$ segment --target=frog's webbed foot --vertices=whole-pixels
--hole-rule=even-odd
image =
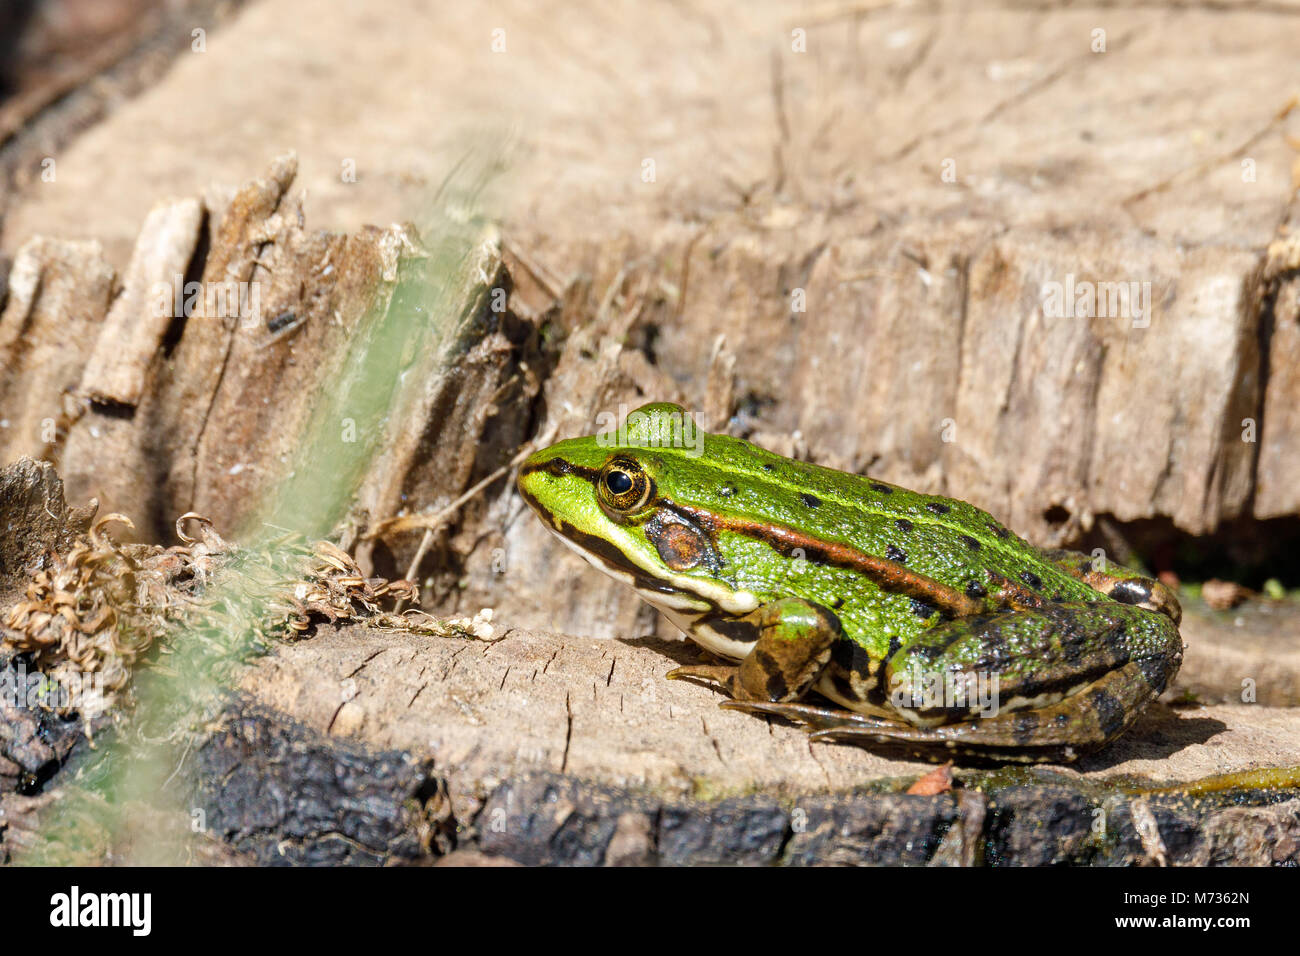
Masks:
[[[922,751],[934,751],[925,755],[950,759],[952,754],[943,754],[935,748],[929,731],[900,722],[866,715],[839,708],[804,704],[733,700],[720,703],[721,708],[755,714],[781,717],[802,726],[812,740],[853,743],[908,750],[910,755],[922,755]]]
[[[966,763],[1034,762],[1070,762],[1079,755],[1069,746],[1034,747],[1017,744],[998,733],[993,741],[980,731],[977,720],[928,728],[924,728],[835,708],[810,705],[731,700],[719,704],[725,709],[784,718],[802,726],[811,740],[863,746],[886,755],[939,762],[959,757]]]

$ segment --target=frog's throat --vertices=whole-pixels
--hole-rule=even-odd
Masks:
[[[721,607],[717,602],[696,598],[689,594],[676,591],[652,589],[638,585],[636,576],[629,572],[609,565],[598,556],[587,551],[558,531],[550,530],[568,547],[597,569],[631,587],[639,597],[659,610],[673,624],[695,643],[716,654],[738,661],[744,658],[753,648],[753,643],[731,638],[700,622]],[[746,601],[731,601],[735,606],[749,609],[729,612],[743,614],[753,610],[760,603],[751,592],[726,592],[734,598],[741,594],[749,595]],[[751,599],[754,606],[748,606]]]
[[[635,543],[627,533],[616,526],[609,529],[610,541],[582,533],[566,522],[552,517],[545,524],[564,544],[607,575],[633,588],[640,597],[657,608],[681,616],[683,612],[698,614],[721,611],[728,614],[743,615],[756,609],[760,602],[756,595],[746,590],[734,590],[720,583],[669,572],[665,569],[643,564],[636,557]],[[618,557],[607,556],[606,552],[612,552]]]

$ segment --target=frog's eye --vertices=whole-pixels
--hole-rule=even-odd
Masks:
[[[611,509],[623,513],[630,513],[642,507],[650,496],[651,484],[645,472],[637,462],[628,458],[618,457],[609,461],[602,470],[597,481],[598,493],[602,503]]]
[[[624,495],[632,489],[634,482],[629,474],[620,470],[612,470],[606,474],[605,479],[606,488],[614,496]]]

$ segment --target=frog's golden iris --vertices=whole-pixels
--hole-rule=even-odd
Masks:
[[[638,462],[625,456],[615,456],[601,469],[597,482],[597,487],[602,503],[616,513],[627,515],[635,512],[646,504],[651,492],[651,485],[644,471]]]

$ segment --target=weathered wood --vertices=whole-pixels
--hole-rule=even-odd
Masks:
[[[1300,432],[1286,426],[1290,387],[1270,388],[1264,372],[1288,367],[1286,334],[1265,335],[1250,278],[1294,194],[1285,136],[1295,119],[1275,81],[1291,64],[1284,8],[1083,10],[1009,7],[977,11],[941,4],[792,13],[778,3],[741,4],[688,16],[680,11],[624,8],[617,18],[560,11],[543,27],[520,10],[502,9],[519,42],[493,57],[478,20],[431,8],[386,17],[381,29],[438,37],[439,48],[407,63],[381,44],[353,46],[361,12],[314,24],[304,0],[276,0],[232,24],[227,59],[188,57],[149,98],[108,118],[101,135],[69,150],[59,190],[31,191],[9,213],[7,244],[39,228],[71,235],[93,195],[110,249],[124,249],[159,189],[196,189],[186,127],[170,152],[145,133],[160,115],[182,117],[226,75],[260,75],[267,43],[312,25],[311,50],[357,63],[342,92],[311,72],[312,57],[277,62],[296,97],[232,96],[204,124],[297,130],[302,154],[335,158],[334,112],[362,96],[373,136],[357,150],[358,182],[340,179],[337,161],[316,163],[307,180],[315,217],[352,221],[362,207],[387,218],[414,206],[452,127],[506,107],[524,114],[527,155],[512,176],[504,234],[560,282],[587,275],[600,298],[621,271],[628,291],[646,271],[653,300],[636,327],[655,326],[657,362],[696,409],[717,334],[735,357],[737,395],[758,398],[747,425],[771,434],[801,433],[811,456],[974,499],[1038,540],[1067,538],[1097,515],[1168,518],[1191,533],[1209,530],[1226,516],[1292,514],[1300,502],[1280,478],[1252,499],[1257,477],[1284,466]],[[1076,281],[1151,283],[1152,327],[1137,330],[1107,319],[1042,320],[1041,284]],[[647,70],[642,93],[613,77],[642,50],[668,46],[694,65],[689,84],[674,70]],[[204,173],[237,182],[248,174],[248,158],[235,149],[209,158]],[[639,134],[643,107],[672,128],[671,137]],[[1268,446],[1241,441],[1242,418],[1254,418]],[[390,88],[427,90],[418,110]],[[569,46],[526,41],[539,31],[568,38]],[[489,57],[491,70],[463,70],[466,56]],[[654,183],[640,181],[644,158],[656,160]],[[791,312],[793,290],[804,290],[806,312]],[[792,30],[805,30],[804,53],[792,49]],[[1093,51],[1095,29],[1105,30],[1105,51]]]
[[[67,435],[68,409],[65,396],[77,388],[84,366],[87,347],[96,339],[113,294],[116,277],[113,269],[105,262],[101,245],[94,241],[70,241],[35,237],[23,245],[10,272],[6,303],[0,317],[0,402],[5,410],[0,419],[0,440],[6,463],[24,455],[40,458],[56,455]]]
[[[170,325],[183,314],[185,274],[198,242],[204,209],[198,200],[191,198],[157,204],[146,218],[123,281],[123,289],[111,305],[97,341],[82,376],[79,392],[96,403],[136,406],[145,390],[145,381]]]
[[[195,754],[195,772],[190,776],[193,806],[205,809],[204,827],[210,834],[261,865],[351,865],[409,861],[450,849],[446,814],[438,818],[437,782],[431,778],[432,765],[403,752],[373,753],[357,746],[316,735],[281,717],[261,711],[254,702],[236,701],[222,716]],[[291,803],[266,797],[275,792],[297,795]]]
[[[1291,234],[1270,244],[1257,280],[1268,349],[1265,396],[1263,406],[1267,413],[1260,424],[1259,451],[1254,509],[1259,518],[1270,518],[1296,514],[1300,509],[1300,444],[1295,439],[1300,433],[1300,237],[1293,233],[1300,228],[1300,210],[1293,207],[1286,227]]]
[[[477,806],[485,781],[544,770],[679,793],[736,793],[753,787],[774,796],[849,788],[868,780],[924,773],[926,764],[889,759],[855,746],[813,744],[795,727],[718,709],[718,692],[662,678],[675,665],[700,659],[692,644],[647,638],[603,641],[521,630],[501,621],[491,642],[364,631],[323,631],[314,639],[283,648],[248,674],[242,687],[254,697],[322,732],[339,732],[380,749],[411,749],[432,755],[438,768],[452,768],[452,797],[460,815]],[[1158,780],[1184,780],[1261,766],[1300,765],[1300,737],[1294,708],[1239,704],[1172,709],[1157,707],[1111,748],[1084,759],[1069,773],[1074,778],[1104,780],[1126,774]],[[345,728],[335,722],[345,701],[349,713]]]

